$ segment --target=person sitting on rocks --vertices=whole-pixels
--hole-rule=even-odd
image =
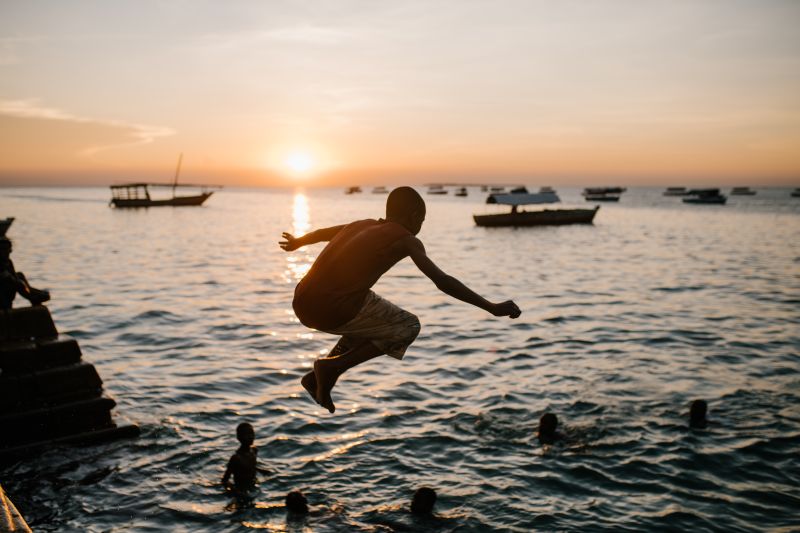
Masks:
[[[12,242],[6,237],[0,237],[0,309],[11,309],[13,301],[18,293],[29,301],[33,305],[38,305],[49,300],[50,296],[49,292],[45,290],[41,290],[31,287],[23,273],[16,271],[10,256],[12,252]]]

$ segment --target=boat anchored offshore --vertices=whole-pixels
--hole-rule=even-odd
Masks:
[[[585,188],[582,194],[587,201],[619,202],[621,195],[626,189],[621,187],[602,187],[600,188]]]
[[[733,187],[733,188],[730,193],[732,195],[745,195],[750,196],[755,195],[758,193],[748,187]]]
[[[345,194],[349,194],[347,195],[361,193],[362,189],[358,186],[350,186],[352,187],[348,187],[345,191]]]
[[[444,189],[442,185],[430,185],[427,191],[427,194],[432,195],[444,195],[448,194],[448,190]]]
[[[110,204],[119,208],[133,208],[167,206],[201,206],[214,192],[210,188],[218,189],[222,187],[218,186],[178,184],[178,180],[182,161],[182,153],[179,158],[173,183],[169,184],[149,183],[132,183],[110,186],[112,197]],[[172,188],[172,198],[156,199],[152,198],[149,190],[151,188]],[[188,187],[201,189],[201,194],[188,196],[176,196],[176,187]]]
[[[559,225],[583,223],[588,224],[592,223],[599,206],[592,209],[549,209],[528,211],[520,210],[521,206],[530,205],[556,203],[561,201],[555,192],[549,192],[529,193],[525,187],[519,187],[508,193],[495,193],[488,196],[486,204],[511,205],[511,212],[491,214],[477,214],[473,215],[476,225],[485,227]]]
[[[710,188],[708,189],[693,189],[688,191],[686,195],[687,197],[682,200],[684,203],[697,204],[713,204],[722,205],[726,203],[727,197],[720,194],[719,189],[715,188]]]
[[[466,188],[467,187],[460,187],[455,191],[454,196],[460,197],[464,197],[468,196],[468,192]]]
[[[686,196],[688,192],[687,187],[669,187],[663,192],[663,196]]]

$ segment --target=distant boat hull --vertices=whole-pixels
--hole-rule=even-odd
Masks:
[[[617,202],[620,200],[620,196],[595,195],[588,195],[584,197],[586,201],[595,202]]]
[[[722,205],[726,203],[727,199],[725,196],[720,195],[720,196],[703,196],[687,198],[683,198],[682,202],[689,204],[711,204]]]
[[[495,214],[473,215],[476,225],[484,227],[506,227],[580,224],[591,224],[599,207],[592,209],[566,209],[529,211]]]
[[[135,208],[148,207],[171,206],[201,206],[214,192],[208,192],[193,196],[176,197],[160,200],[149,200],[145,198],[133,199],[125,199],[115,198],[111,201],[114,206],[120,208]]]

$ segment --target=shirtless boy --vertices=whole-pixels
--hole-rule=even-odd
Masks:
[[[427,255],[422,243],[417,237],[426,215],[426,206],[421,196],[411,187],[400,187],[393,190],[387,198],[385,219],[368,219],[317,230],[298,238],[283,232],[282,250],[292,251],[304,246],[320,242],[329,242],[295,290],[293,308],[301,323],[311,328],[342,337],[327,356],[316,360],[312,371],[302,378],[301,383],[315,401],[333,413],[335,409],[330,393],[338,378],[348,369],[384,354],[400,359],[419,333],[420,325],[417,317],[382,298],[370,290],[382,275],[400,260],[410,257],[423,274],[430,278],[439,290],[455,298],[478,307],[496,316],[518,317],[521,311],[512,300],[494,304],[471,290],[458,280],[439,269]]]

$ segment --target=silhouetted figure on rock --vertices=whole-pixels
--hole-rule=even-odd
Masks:
[[[558,419],[556,415],[552,413],[546,413],[540,418],[537,436],[538,439],[541,444],[554,444],[556,441],[561,439],[561,434],[557,432],[558,424]]]
[[[246,490],[250,488],[255,484],[257,472],[267,473],[267,471],[258,467],[257,460],[257,448],[252,446],[255,437],[253,425],[246,423],[242,423],[237,426],[236,433],[237,439],[240,443],[240,446],[229,461],[222,479],[222,483],[226,488],[230,488],[230,477],[233,476],[233,487],[238,490]]]
[[[0,309],[11,309],[13,301],[18,294],[30,301],[31,305],[38,305],[49,300],[50,296],[49,292],[45,290],[40,290],[30,286],[24,274],[16,271],[10,256],[12,252],[12,242],[6,237],[0,237]]]
[[[440,290],[453,297],[481,308],[496,316],[518,317],[521,311],[512,300],[494,304],[471,290],[458,280],[440,270],[426,254],[425,247],[417,237],[426,215],[426,206],[421,196],[411,187],[400,187],[393,190],[387,198],[385,219],[367,219],[317,230],[297,238],[287,232],[282,234],[281,248],[288,252],[318,242],[329,242],[319,255],[308,272],[295,288],[293,308],[301,323],[310,328],[341,336],[341,340],[327,356],[316,360],[313,369],[302,378],[301,383],[315,401],[333,413],[335,409],[330,393],[338,378],[348,369],[384,354],[400,360],[421,329],[417,317],[375,294],[371,289],[381,276],[400,260],[410,256],[416,265]]]
[[[699,429],[706,428],[708,422],[706,417],[707,413],[707,404],[705,400],[697,399],[692,402],[689,415],[689,427]]]
[[[418,515],[427,515],[431,514],[437,499],[437,495],[434,489],[427,487],[421,487],[414,493],[411,504],[411,512]]]

